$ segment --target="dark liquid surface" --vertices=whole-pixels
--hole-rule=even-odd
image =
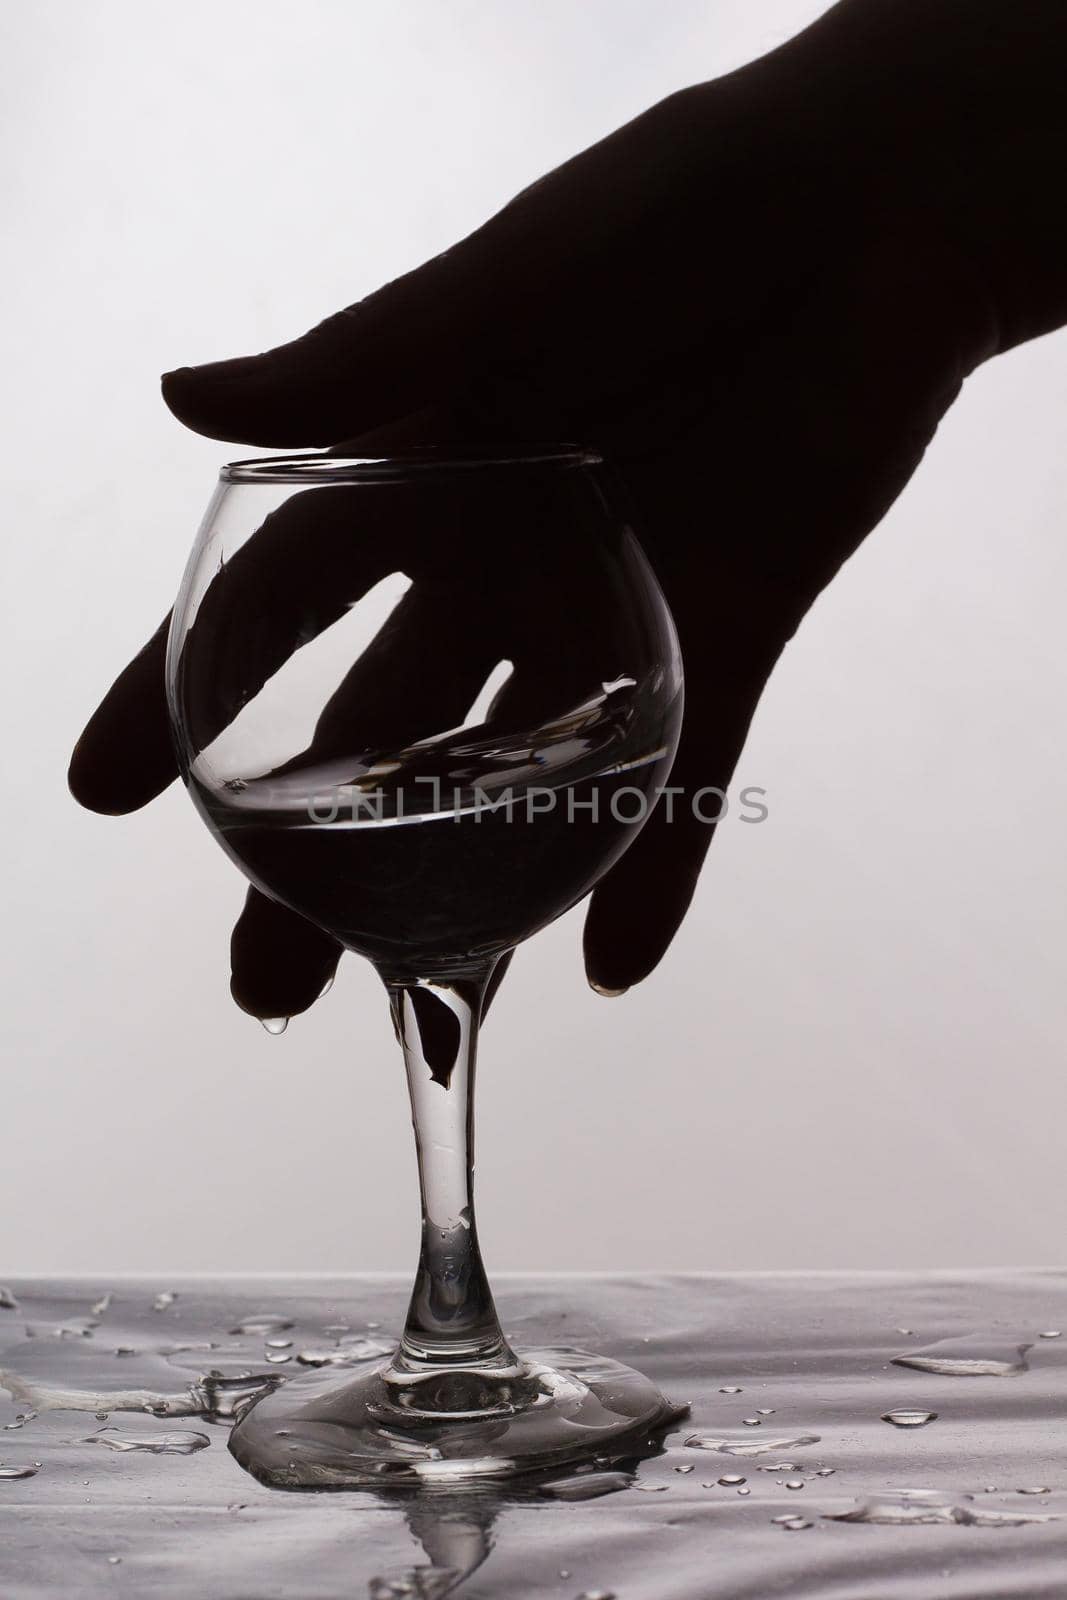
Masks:
[[[346,947],[371,959],[389,977],[440,975],[465,969],[504,951],[559,916],[582,897],[626,847],[653,805],[657,783],[665,778],[666,762],[654,758],[641,767],[588,780],[574,786],[520,795],[510,803],[429,814],[416,820],[353,821],[350,809],[331,821],[312,822],[305,811],[259,810],[247,804],[232,806],[216,791],[193,788],[204,814],[228,854],[258,887],[336,936]]]

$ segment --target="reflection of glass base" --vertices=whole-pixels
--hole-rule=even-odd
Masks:
[[[621,1363],[570,1348],[526,1351],[518,1372],[507,1375],[458,1371],[397,1382],[388,1362],[339,1377],[336,1368],[297,1378],[260,1400],[233,1428],[229,1447],[241,1466],[263,1483],[278,1487],[325,1488],[401,1482],[439,1484],[471,1479],[501,1479],[563,1467],[594,1457],[616,1458],[647,1451],[651,1433],[685,1414],[686,1407],[672,1406],[646,1377]]]

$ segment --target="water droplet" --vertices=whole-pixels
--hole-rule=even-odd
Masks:
[[[13,1421],[3,1425],[5,1431],[13,1431],[22,1428],[26,1423],[35,1419],[38,1414],[36,1410],[27,1410],[29,1411],[17,1413]]]
[[[742,1487],[737,1489],[737,1495],[744,1496],[750,1495],[751,1491],[749,1487]]]
[[[271,1036],[280,1036],[286,1031],[290,1018],[286,1017],[260,1018],[261,1025]]]
[[[18,1302],[11,1290],[4,1286],[0,1286],[0,1309],[12,1310],[13,1311],[18,1309]]]
[[[789,1490],[793,1491],[798,1490],[802,1490],[805,1486],[803,1479],[790,1479],[785,1482],[785,1487]]]
[[[564,1501],[581,1501],[597,1498],[629,1488],[632,1483],[632,1475],[619,1471],[606,1471],[581,1474],[577,1473],[542,1484],[539,1492],[547,1497]]]
[[[25,1479],[36,1476],[37,1466],[0,1466],[0,1479],[5,1480]]]
[[[301,1365],[317,1367],[332,1365],[342,1366],[353,1365],[390,1354],[392,1346],[378,1342],[356,1338],[351,1342],[328,1348],[309,1348],[298,1352],[296,1359]]]
[[[337,1336],[351,1331],[351,1325],[347,1323],[337,1323],[326,1325],[323,1330],[326,1335]]]
[[[949,1496],[934,1490],[905,1490],[897,1492],[887,1492],[859,1503],[855,1509],[844,1513],[827,1513],[828,1520],[881,1525],[941,1524],[988,1527],[1021,1525],[1059,1520],[1058,1514],[1049,1512],[1033,1513],[975,1508],[955,1501]]]
[[[282,1350],[291,1348],[293,1341],[287,1338],[267,1338],[265,1344],[267,1349],[276,1350]]]
[[[367,1321],[365,1325],[368,1330],[376,1330],[380,1328],[380,1323],[376,1321]]]
[[[825,1467],[817,1470],[815,1475],[821,1477],[827,1477],[835,1473],[836,1469],[829,1467]]]
[[[1062,1330],[1054,1329],[1041,1332],[1038,1336],[1043,1339],[1054,1339],[1062,1337]],[[0,1304],[4,1303],[0,1300]]]
[[[799,1531],[812,1528],[814,1525],[812,1521],[804,1518],[794,1518],[782,1525],[786,1531]]]
[[[293,1328],[293,1322],[280,1315],[263,1313],[247,1318],[229,1330],[231,1336],[250,1335],[268,1335],[282,1332]]]
[[[1045,1495],[1050,1493],[1050,1489],[1046,1486],[1034,1486],[1032,1487],[1024,1487],[1020,1488],[1015,1492],[1025,1495]]]
[[[227,1377],[214,1373],[203,1375],[193,1387],[197,1412],[207,1420],[215,1422],[239,1419],[254,1402],[286,1381],[285,1374],[250,1373]]]
[[[602,1589],[584,1590],[577,1598],[577,1600],[616,1600],[615,1592]]]
[[[724,1474],[718,1480],[718,1484],[725,1487],[738,1486],[744,1484],[746,1481],[745,1477],[737,1474]]]
[[[268,1364],[277,1365],[286,1364],[292,1360],[292,1356],[288,1352],[277,1350],[267,1350],[265,1357]]]
[[[737,1394],[743,1392],[742,1388],[739,1386],[722,1386],[719,1390],[720,1393],[727,1394]]]
[[[936,1419],[938,1414],[934,1412],[915,1409],[901,1408],[886,1413],[881,1416],[881,1420],[899,1428],[914,1428],[926,1425]]]
[[[983,1336],[970,1336],[962,1338],[949,1338],[893,1359],[893,1365],[939,1375],[968,1377],[989,1376],[1001,1377],[1023,1373],[1029,1369],[1025,1356],[1030,1344],[1016,1344],[993,1340]]]
[[[679,1464],[674,1466],[674,1472],[681,1474],[687,1474],[691,1473],[695,1470],[693,1464]]]
[[[742,1421],[743,1425],[751,1427],[761,1426],[761,1419],[757,1416],[743,1418]]]
[[[210,1440],[205,1434],[188,1430],[163,1433],[142,1432],[112,1428],[102,1430],[83,1439],[82,1443],[104,1446],[114,1451],[124,1453],[139,1452],[157,1455],[191,1455],[209,1446]]]
[[[648,1493],[653,1493],[664,1492],[668,1486],[663,1484],[643,1482],[636,1482],[631,1485],[636,1490]]]
[[[175,1302],[178,1298],[178,1293],[174,1291],[163,1291],[155,1296],[152,1305],[152,1309],[157,1312],[165,1310]]]
[[[90,1315],[94,1317],[102,1317],[110,1307],[112,1300],[112,1296],[111,1292],[105,1292],[98,1300],[94,1302],[90,1308]]]
[[[784,1525],[798,1519],[799,1514],[794,1512],[784,1513],[775,1515],[771,1519],[772,1524],[779,1525]]]
[[[117,1555],[109,1555],[107,1559],[109,1564],[116,1565],[121,1563],[121,1558]]]
[[[757,1408],[757,1415],[761,1416],[766,1416],[774,1414],[774,1408]]]
[[[897,1333],[903,1336],[913,1336],[913,1330],[905,1327],[900,1327],[896,1329]]]
[[[755,1439],[724,1430],[714,1433],[704,1433],[689,1435],[684,1441],[686,1447],[716,1451],[730,1455],[752,1456],[812,1445],[820,1442],[819,1436],[812,1434],[803,1434],[790,1437],[764,1437]]]

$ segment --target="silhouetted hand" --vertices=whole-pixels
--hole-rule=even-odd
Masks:
[[[672,784],[726,789],[768,674],[812,602],[901,491],[966,375],[989,356],[1067,321],[1067,116],[1060,78],[1067,41],[1067,9],[1057,0],[846,0],[786,46],[728,77],[678,93],[531,187],[469,239],[289,344],[260,355],[168,374],[163,393],[175,416],[204,435],[268,447],[336,446],[345,454],[504,440],[571,439],[600,446],[617,464],[680,630],[687,672],[686,726]],[[713,830],[680,806],[669,825],[661,809],[592,896],[585,935],[587,973],[598,988],[618,991],[645,977],[662,957],[687,908]],[[98,811],[127,812],[147,802],[175,776],[163,696],[164,626],[116,683],[81,737],[70,771],[75,797]],[[234,996],[257,1015],[289,1014],[310,1004],[340,952],[322,933],[252,891],[233,940]],[[136,762],[122,761],[132,723],[143,731]]]

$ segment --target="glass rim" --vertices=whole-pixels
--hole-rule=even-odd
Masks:
[[[601,466],[604,458],[594,449],[574,444],[547,443],[457,452],[444,447],[421,447],[393,454],[363,457],[331,455],[320,451],[251,458],[221,465],[218,478],[224,483],[353,483],[399,479],[425,472],[458,470],[467,471],[515,466],[530,467]]]

